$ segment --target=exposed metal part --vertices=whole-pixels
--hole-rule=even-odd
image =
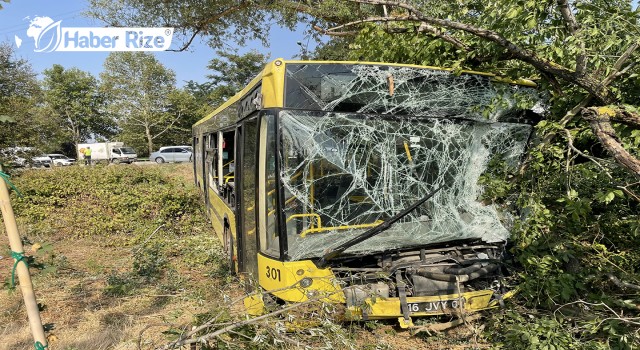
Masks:
[[[376,283],[361,285],[354,285],[350,287],[345,289],[345,293],[346,303],[348,307],[355,306],[361,306],[367,298],[376,297],[385,298],[389,298],[390,294],[390,288],[388,284],[381,282]]]
[[[407,300],[406,289],[406,285],[403,280],[400,271],[396,271],[396,284],[400,301],[401,309],[405,322],[408,323],[410,322],[410,311],[408,307]]]
[[[439,249],[422,249],[410,252],[394,253],[378,257],[370,262],[378,266],[355,267],[342,266],[333,269],[340,277],[341,281],[352,287],[345,292],[348,305],[356,305],[363,302],[365,298],[374,297],[394,297],[397,292],[397,297],[404,298],[411,296],[428,296],[448,294],[479,290],[492,290],[497,293],[502,293],[501,276],[499,261],[503,250],[502,246],[470,245]],[[362,266],[364,262],[357,261]]]

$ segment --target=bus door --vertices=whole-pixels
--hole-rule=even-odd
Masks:
[[[258,118],[254,117],[243,122],[239,127],[236,134],[237,148],[236,146],[237,154],[236,178],[235,185],[238,187],[236,191],[238,199],[237,211],[239,218],[237,222],[238,251],[239,271],[246,274],[249,282],[258,277],[257,272],[257,245],[258,245],[256,225],[256,183],[257,175],[256,160],[258,137]]]
[[[277,184],[276,163],[276,134],[275,130],[276,118],[275,112],[263,111],[261,119],[259,137],[258,172],[258,194],[259,206],[258,204],[259,227],[258,231],[259,235],[260,252],[270,257],[280,259],[285,255],[281,250],[279,230],[277,204],[278,188]],[[282,246],[286,247],[286,241]]]
[[[200,150],[199,152],[201,156],[199,160],[198,160],[201,171],[202,183],[201,185],[204,192],[206,202],[208,205],[208,193],[207,178],[208,176],[207,171],[206,160],[207,150],[206,152],[207,146],[207,141],[209,136],[203,133],[199,140],[199,144]]]

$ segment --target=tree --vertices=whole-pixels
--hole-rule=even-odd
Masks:
[[[220,58],[212,59],[207,67],[212,73],[207,76],[210,80],[211,90],[208,96],[208,100],[214,108],[221,104],[241,90],[263,69],[269,58],[268,55],[264,55],[253,50],[243,55],[239,55],[235,53],[227,53],[219,50],[217,54]]]
[[[0,44],[0,119],[3,123],[0,133],[0,150],[4,147],[25,146],[33,146],[36,132],[33,128],[38,123],[32,118],[40,97],[40,90],[36,76],[27,60],[15,58],[13,48],[7,44]]]
[[[185,89],[174,89],[168,97],[167,114],[176,117],[176,121],[170,129],[155,140],[157,143],[167,145],[191,145],[191,130],[193,125],[204,116],[202,106],[198,102],[197,98]]]
[[[337,61],[354,56],[353,51],[351,47],[355,38],[351,37],[332,37],[328,41],[317,46],[313,52],[311,53],[312,59],[317,60]],[[354,60],[360,60],[362,57],[355,57]]]
[[[116,119],[121,130],[121,137],[132,145],[141,147],[143,139],[146,144],[146,151],[151,153],[156,139],[172,129],[176,123],[184,115],[170,113],[170,97],[175,91],[175,73],[161,64],[153,54],[142,52],[114,52],[108,56],[104,63],[104,70],[100,75],[102,83],[102,91],[108,97],[109,110]]]
[[[178,2],[145,0],[141,1],[129,0],[115,1],[105,0],[90,0],[89,15],[99,19],[113,26],[162,26],[173,27],[177,29],[174,34],[175,39],[182,41],[178,49],[170,51],[184,51],[199,36],[207,40],[211,47],[222,48],[229,42],[237,42],[241,44],[248,40],[256,39],[265,42],[268,36],[269,23],[275,20],[280,24],[292,27],[296,23],[290,18],[272,17],[263,9],[269,1],[198,0],[187,0]]]
[[[107,137],[114,133],[114,122],[105,114],[104,96],[100,93],[97,80],[89,73],[76,68],[66,69],[56,63],[53,67],[44,71],[44,98],[50,117],[54,118],[66,132],[67,138],[70,139],[76,150],[78,144],[91,137]]]

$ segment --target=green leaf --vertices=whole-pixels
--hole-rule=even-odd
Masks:
[[[0,123],[3,122],[15,122],[15,121],[12,117],[5,115],[0,115]]]
[[[512,19],[516,17],[520,12],[518,8],[512,8],[505,14],[505,18],[508,19]]]
[[[615,196],[614,192],[608,192],[604,198],[604,202],[605,204],[609,204],[615,197]]]

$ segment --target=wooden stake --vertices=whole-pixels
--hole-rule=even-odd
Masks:
[[[47,341],[39,312],[39,310],[29,272],[26,262],[22,261],[17,264],[16,269],[21,290],[24,300],[31,330],[35,343],[39,342],[43,347],[47,347]],[[10,201],[9,192],[7,183],[0,177],[0,208],[9,240],[11,251],[18,253],[24,253],[24,251],[18,231],[14,213]],[[0,165],[0,172],[3,170]]]

